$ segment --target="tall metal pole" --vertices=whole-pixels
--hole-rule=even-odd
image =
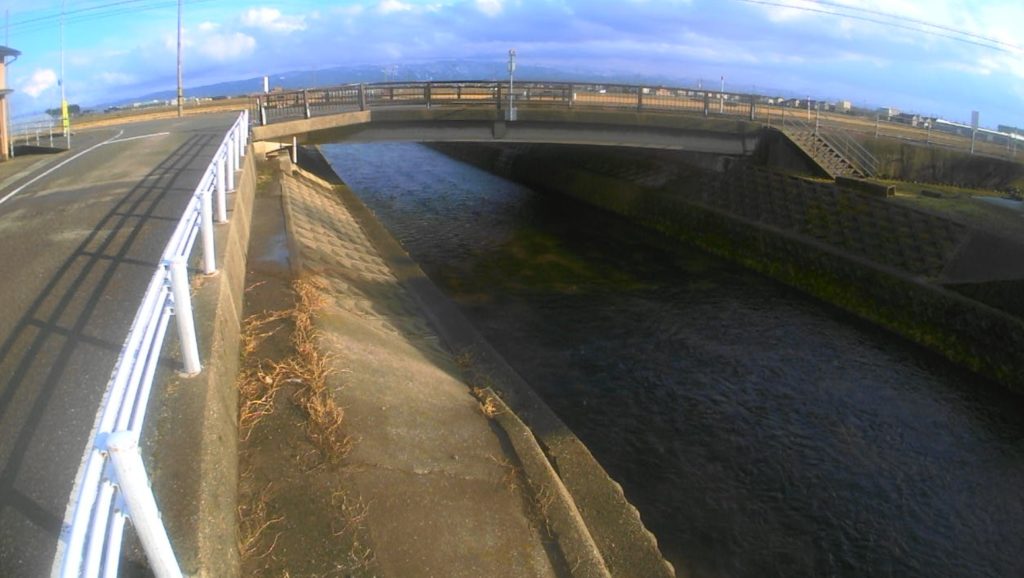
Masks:
[[[183,78],[182,55],[182,8],[183,4],[182,0],[178,0],[177,46],[177,115],[179,118],[183,116]]]
[[[69,113],[65,92],[64,46],[64,24],[65,2],[66,1],[62,0],[59,31],[60,41],[60,76],[59,80],[61,101],[62,128],[66,139],[66,146],[69,151],[71,147],[71,137]]]
[[[509,56],[508,66],[509,76],[509,105],[508,120],[512,121],[516,121],[516,111],[514,105],[514,94],[513,89],[516,54],[515,49],[509,49]]]
[[[721,78],[720,101],[720,114],[724,114],[724,74]]]

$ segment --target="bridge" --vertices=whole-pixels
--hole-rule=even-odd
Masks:
[[[552,82],[519,82],[511,94],[506,83],[491,81],[424,82],[363,84],[265,94],[251,99],[254,140],[276,142],[286,145],[334,142],[431,141],[581,144],[670,149],[735,156],[751,155],[767,130],[778,130],[827,176],[874,177],[879,163],[857,140],[864,138],[885,138],[1006,159],[1017,159],[1021,138],[987,130],[977,142],[960,134],[824,110],[820,107],[794,108],[765,95],[637,85]]]
[[[340,142],[418,141],[423,142],[482,142],[582,144],[671,149],[727,155],[750,155],[758,147],[761,126],[757,123],[733,116],[728,122],[696,115],[663,114],[667,111],[682,111],[712,105],[707,98],[683,100],[644,94],[640,87],[631,95],[610,96],[582,85],[546,83],[518,84],[510,106],[507,87],[495,82],[429,82],[408,84],[364,85],[269,94],[255,98],[251,111],[259,124],[253,131],[254,140],[304,144]],[[731,113],[744,106],[731,102],[729,108]]]

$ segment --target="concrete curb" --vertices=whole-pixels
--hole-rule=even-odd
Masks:
[[[468,353],[474,361],[467,382],[487,383],[499,391],[504,408],[498,420],[512,443],[534,493],[550,494],[554,501],[548,511],[559,546],[575,576],[633,576],[644,578],[675,575],[673,568],[661,555],[655,538],[644,526],[637,511],[626,499],[620,486],[612,480],[583,444],[526,383],[483,338],[457,308],[432,282],[362,202],[346,186],[333,186],[335,190],[398,279],[418,303],[438,334],[454,353]],[[309,178],[330,187],[330,183],[307,173]]]
[[[193,283],[193,307],[197,319],[214,319],[213,323],[196,323],[204,371],[191,379],[171,375],[160,402],[153,405],[162,411],[155,421],[156,430],[146,443],[153,455],[153,485],[181,568],[188,576],[205,577],[239,576],[239,559],[237,547],[237,481],[238,475],[237,392],[234,386],[239,367],[239,344],[248,245],[253,203],[256,187],[255,155],[249,146],[233,198],[228,226],[218,229],[216,241],[219,271],[211,277],[195,277]]]

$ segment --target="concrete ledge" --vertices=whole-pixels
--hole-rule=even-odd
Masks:
[[[873,196],[882,197],[891,197],[895,196],[895,186],[864,179],[840,176],[835,177],[836,184],[840,187],[853,190]]]
[[[162,399],[151,404],[161,412],[150,422],[156,430],[143,438],[152,455],[151,479],[174,550],[183,572],[194,577],[230,577],[239,575],[237,543],[237,392],[234,385],[239,366],[239,342],[247,253],[253,199],[257,183],[254,150],[249,146],[232,200],[229,224],[217,226],[218,272],[210,277],[193,276],[193,304],[196,321],[203,371],[198,376],[186,378],[167,372]],[[177,339],[170,339],[164,350],[177,359]]]

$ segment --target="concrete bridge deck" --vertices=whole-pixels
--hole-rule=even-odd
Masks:
[[[711,119],[662,113],[593,109],[557,109],[529,106],[518,108],[515,122],[506,122],[498,111],[477,106],[446,105],[430,107],[392,107],[372,110],[335,112],[319,116],[282,120],[252,129],[254,140],[291,144],[293,137],[300,144],[318,144],[343,141],[352,142],[408,141],[427,142],[484,142],[582,144],[664,149],[739,156],[751,155],[757,147],[761,131],[760,125],[740,119]]]
[[[73,481],[104,390],[142,296],[171,233],[218,145],[237,114],[225,114],[106,127],[75,136],[72,151],[0,166],[0,264],[0,293],[5,297],[0,313],[0,576],[43,576],[49,573]]]

